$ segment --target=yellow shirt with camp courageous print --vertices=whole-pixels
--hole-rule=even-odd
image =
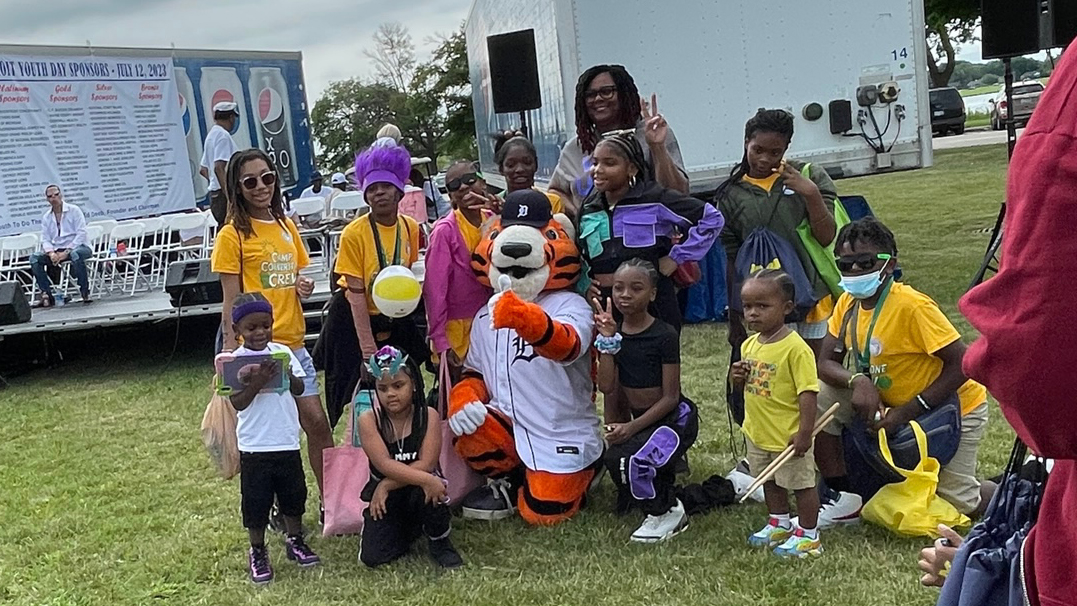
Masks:
[[[962,338],[959,333],[931,298],[902,283],[893,283],[882,305],[870,342],[870,371],[884,404],[891,407],[907,404],[937,379],[942,372],[943,362],[933,354]],[[854,329],[850,322],[845,335],[845,347],[863,352],[874,310],[858,309],[856,313],[856,345],[852,341]],[[962,414],[967,414],[987,401],[987,391],[980,383],[969,380],[958,391]],[[846,293],[839,298],[828,324],[828,332],[836,338],[840,335],[843,321],[848,311],[858,302]]]
[[[744,433],[751,442],[760,449],[771,452],[779,452],[785,449],[793,435],[798,432],[800,419],[799,394],[806,392],[819,392],[819,386],[815,357],[810,347],[796,332],[790,331],[783,339],[772,343],[760,343],[758,334],[752,335],[742,344],[742,360],[749,365],[749,376],[744,387],[745,409],[745,420],[742,427]]]
[[[232,224],[225,225],[218,233],[211,257],[211,268],[216,273],[238,275],[241,279],[241,289],[245,292],[261,292],[274,308],[273,340],[294,349],[304,345],[305,323],[296,286],[299,271],[309,264],[309,257],[293,222],[286,218],[283,222],[251,220],[252,232],[250,236],[242,236]]]
[[[372,224],[376,224],[387,267],[393,263],[397,247],[401,247],[399,264],[409,268],[418,260],[419,248],[419,227],[413,218],[402,215],[398,216],[397,225],[387,226],[371,221],[369,215],[354,220],[345,228],[341,236],[340,247],[336,261],[334,271],[341,276],[337,283],[342,287],[347,288],[345,276],[351,276],[362,280],[367,289],[368,312],[371,316],[380,314],[369,291],[374,278],[381,269],[380,262],[374,238]]]

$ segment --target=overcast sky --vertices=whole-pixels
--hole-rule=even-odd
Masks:
[[[221,49],[302,51],[309,101],[313,104],[329,82],[374,73],[362,50],[372,46],[372,36],[380,24],[391,21],[403,23],[410,31],[420,59],[427,59],[433,47],[426,39],[454,31],[465,19],[472,0],[412,0],[408,2],[390,2],[383,0],[220,0],[216,2],[204,0],[0,0],[0,41],[11,44],[85,45],[88,39],[94,46],[135,46]]]

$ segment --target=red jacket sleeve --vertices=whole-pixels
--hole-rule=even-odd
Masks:
[[[1062,459],[1077,459],[1077,398],[1073,397],[1077,372],[1073,354],[1077,348],[1077,236],[1077,102],[1077,45],[1071,45],[1055,72],[1015,150],[1009,169],[1005,226],[999,273],[965,295],[959,306],[981,335],[965,355],[964,368],[969,377],[984,384],[1000,403],[1007,419],[1025,442],[1040,455]]]

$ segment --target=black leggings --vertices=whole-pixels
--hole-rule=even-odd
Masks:
[[[435,505],[426,503],[423,490],[416,486],[406,486],[389,493],[386,499],[385,515],[379,520],[373,520],[368,509],[364,512],[364,521],[359,558],[362,563],[371,568],[388,563],[405,555],[415,541],[424,534],[430,540],[444,539],[450,534],[451,514],[448,505]]]

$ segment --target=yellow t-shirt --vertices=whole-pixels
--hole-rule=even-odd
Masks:
[[[409,268],[418,260],[419,246],[419,228],[415,220],[407,216],[398,216],[398,224],[390,227],[373,222],[368,215],[353,221],[346,226],[341,236],[340,247],[336,261],[334,271],[341,276],[337,284],[346,288],[345,275],[361,279],[368,290],[367,300],[369,312],[371,316],[380,314],[368,292],[375,274],[382,269],[373,236],[372,222],[377,226],[386,264],[392,266],[398,245],[402,246],[400,257],[400,264]],[[400,230],[399,243],[397,236],[398,225]]]
[[[243,292],[261,292],[274,308],[273,340],[294,349],[303,345],[306,326],[299,297],[295,289],[298,272],[309,264],[308,254],[291,219],[285,219],[283,224],[273,221],[251,220],[253,234],[249,237],[242,237],[233,225],[229,224],[220,229],[212,252],[211,268],[216,273],[240,275]]]
[[[779,173],[775,173],[763,179],[757,179],[746,175],[741,179],[745,182],[761,188],[769,193],[773,188],[774,185],[779,177]]]
[[[884,404],[891,407],[903,405],[911,401],[938,378],[944,362],[933,354],[962,338],[958,332],[931,298],[902,283],[894,283],[884,302],[871,338],[870,351],[870,370]],[[981,384],[968,380],[958,391],[962,412],[966,414],[986,402],[987,392]],[[874,310],[859,309],[856,313],[856,334],[859,344],[852,344],[853,325],[846,330],[845,345],[851,351],[854,347],[863,351]],[[844,293],[838,300],[828,325],[828,332],[836,338],[840,333],[844,317],[856,300]]]
[[[482,233],[481,226],[475,226],[466,218],[460,210],[454,210],[457,225],[468,251],[473,253],[482,239]]]
[[[802,392],[819,392],[819,384],[815,357],[811,349],[797,333],[791,331],[785,338],[773,343],[760,343],[758,334],[750,336],[742,346],[742,360],[749,364],[750,369],[744,392],[745,402],[745,417],[743,432],[753,444],[765,451],[779,452],[785,449],[791,437],[798,432],[800,419],[798,397]]]

